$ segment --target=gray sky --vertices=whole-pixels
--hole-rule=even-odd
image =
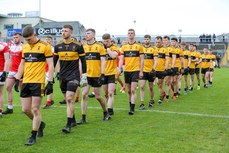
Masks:
[[[55,0],[41,0],[41,15],[42,17],[58,21],[79,21],[87,28],[94,28],[99,36],[107,32],[116,35],[121,34],[126,36],[128,28],[134,28],[137,35],[152,34],[150,35],[165,34],[178,34],[178,29],[182,30],[181,34],[199,35],[200,34],[220,34],[229,32],[229,0],[149,0],[143,0],[139,1],[135,0],[80,0],[67,0],[63,1]],[[0,0],[0,14],[6,14],[12,12],[17,12],[25,14],[26,11],[39,11],[39,0]]]

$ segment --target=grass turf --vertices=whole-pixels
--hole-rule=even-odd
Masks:
[[[87,115],[87,119],[88,123],[73,128],[71,134],[65,134],[60,131],[66,125],[66,109],[65,105],[61,105],[57,103],[63,99],[57,82],[55,85],[54,96],[55,104],[50,109],[42,110],[43,119],[46,123],[45,133],[43,138],[37,138],[37,143],[30,147],[23,145],[30,135],[31,127],[31,121],[21,112],[21,108],[19,100],[18,93],[15,93],[14,112],[12,115],[5,115],[0,120],[0,146],[1,152],[26,152],[30,153],[37,152],[69,152],[97,152],[101,153],[106,152],[141,152],[186,153],[225,153],[229,152],[229,131],[228,127],[229,123],[229,100],[227,96],[229,81],[227,81],[229,69],[215,69],[215,74],[213,83],[213,87],[207,89],[203,88],[203,82],[201,85],[201,90],[197,91],[195,86],[194,92],[187,95],[182,95],[176,100],[170,99],[169,103],[165,103],[161,106],[155,105],[154,109],[148,109],[141,111],[137,110],[140,103],[140,98],[138,95],[138,101],[136,105],[136,110],[133,116],[128,116],[129,105],[126,94],[118,93],[115,97],[115,114],[110,121],[106,122],[102,121],[103,114],[99,104],[94,98],[89,98],[89,107]],[[78,102],[75,109],[77,121],[81,118],[80,105]],[[155,100],[158,101],[158,87],[155,85]],[[148,104],[148,93],[146,90],[146,104]],[[120,89],[119,84],[117,91]]]

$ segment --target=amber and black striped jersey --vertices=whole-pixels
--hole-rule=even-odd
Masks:
[[[144,65],[143,72],[151,72],[154,66],[154,57],[157,57],[158,55],[157,51],[156,51],[155,47],[151,46],[147,47],[143,46],[144,60]]]
[[[198,57],[197,52],[193,51],[191,51],[190,54],[191,62],[189,67],[193,69],[195,69],[195,66],[196,62],[194,61],[191,60],[196,60],[194,59],[199,58],[199,55]]]
[[[170,46],[169,46],[164,47],[168,50],[169,56],[169,62],[168,69],[171,69],[172,65],[172,56],[174,53],[174,48]]]
[[[210,68],[211,62],[211,56],[208,54],[203,54],[199,57],[202,59],[201,68]]]
[[[134,42],[133,44],[129,44],[129,43],[125,45],[122,46],[121,50],[121,54],[124,55],[125,65],[125,72],[129,72],[140,71],[140,55],[143,54],[143,47],[140,43]]]
[[[213,54],[209,54],[211,58],[212,61],[216,61],[216,56]],[[214,65],[212,64],[211,63],[210,68],[214,68]]]
[[[84,49],[86,56],[87,72],[87,76],[90,77],[100,77],[101,75],[101,57],[105,57],[107,53],[102,43],[96,41],[92,44],[88,44],[84,45]]]
[[[184,56],[182,50],[181,49],[177,47],[178,48],[174,48],[174,54],[176,55],[176,59],[174,67],[179,68],[181,68],[181,59],[180,58]]]
[[[105,71],[105,75],[112,75],[117,74],[117,70],[116,61],[118,56],[115,58],[111,58],[107,52],[106,57],[106,64]],[[119,53],[119,47],[117,45],[113,44],[109,47],[111,51]]]
[[[188,67],[188,63],[190,56],[190,51],[186,50],[184,50],[183,53],[184,57],[183,55],[184,59],[184,68],[187,68]]]
[[[196,54],[199,59],[201,57],[201,53],[198,51],[196,51]],[[201,66],[201,64],[199,64],[195,67],[198,68],[202,67]]]
[[[52,50],[51,46],[47,43],[41,40],[39,40],[32,46],[28,44],[27,43],[22,46],[22,59],[24,59],[24,66],[23,83],[45,83],[45,74],[46,58],[52,58]]]
[[[69,42],[67,42],[63,40],[55,45],[54,50],[54,56],[55,56],[59,57],[60,67],[60,75],[59,73],[60,79],[64,79],[68,81],[77,79],[80,77],[79,66],[79,57],[81,56],[85,56],[84,50],[82,44],[73,39]]]
[[[165,71],[166,61],[166,57],[169,57],[169,53],[167,49],[165,47],[157,48],[158,47],[155,48],[157,53],[158,53],[158,64],[156,68],[156,71]]]

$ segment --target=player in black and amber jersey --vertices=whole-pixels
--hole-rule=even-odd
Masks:
[[[200,57],[199,63],[198,61],[197,64],[200,64],[201,62],[201,69],[202,79],[204,84],[204,88],[207,88],[208,86],[210,75],[210,70],[211,60],[211,56],[210,56],[207,48],[204,48],[203,51],[204,52]]]
[[[105,48],[107,52],[106,57],[105,77],[105,80],[103,84],[104,93],[107,100],[108,110],[109,115],[113,115],[114,113],[113,109],[114,101],[114,93],[116,86],[115,81],[115,77],[117,74],[117,69],[116,62],[119,50],[119,47],[111,41],[111,37],[110,34],[104,34],[102,37],[104,45]]]
[[[198,63],[199,59],[198,60],[199,56],[198,57],[197,52],[194,51],[194,44],[191,43],[189,46],[190,54],[190,59],[188,65],[189,69],[189,73],[191,77],[190,82],[190,89],[189,89],[191,93],[193,91],[194,83],[195,66],[195,65],[197,61]]]
[[[123,63],[123,58],[125,61],[125,69],[124,71],[125,83],[128,89],[128,95],[130,106],[129,116],[134,114],[134,110],[137,97],[137,93],[136,92],[138,84],[138,79],[143,77],[143,73],[144,57],[142,45],[136,42],[134,38],[135,38],[135,30],[133,29],[129,29],[128,32],[128,44],[122,46],[121,50],[121,54],[119,64],[119,75],[121,72],[121,67]]]
[[[199,59],[196,61],[195,68],[195,72],[198,84],[197,89],[198,90],[200,90],[200,72],[201,64],[202,63],[198,64],[200,60],[201,53],[198,51],[197,52],[197,47],[195,44],[193,47],[194,52],[196,52],[196,57]]]
[[[82,44],[74,40],[71,36],[73,31],[73,27],[70,25],[64,25],[62,28],[62,36],[63,40],[55,45],[54,52],[54,66],[55,66],[59,58],[60,68],[59,75],[60,87],[63,94],[66,100],[67,106],[67,121],[66,126],[61,130],[65,133],[69,133],[71,131],[71,127],[75,126],[76,124],[74,113],[74,98],[75,92],[80,83],[80,79],[79,60],[79,58],[82,64],[82,72],[85,76],[86,70],[86,66],[85,55],[84,50]]]
[[[172,62],[173,58],[176,58],[173,56],[177,56],[174,54],[174,49],[171,45],[170,47],[170,37],[168,36],[164,36],[163,39],[163,43],[164,47],[168,50],[169,54],[169,63],[167,73],[168,71],[168,73],[164,80],[165,80],[166,89],[165,94],[166,94],[165,101],[166,102],[170,101],[169,100],[169,97],[172,83],[173,73],[171,69],[172,65]]]
[[[213,81],[214,67],[213,62],[216,62],[216,57],[213,53],[212,55],[212,49],[210,49],[209,52],[210,58],[211,56],[211,60],[210,71],[209,69],[210,73],[209,71],[210,75],[209,82],[209,86],[212,86]]]
[[[161,105],[163,100],[165,96],[165,93],[163,84],[165,76],[168,74],[169,60],[169,53],[167,49],[168,48],[163,47],[162,44],[162,38],[161,36],[157,36],[155,40],[156,42],[156,48],[155,48],[158,54],[158,64],[156,68],[156,76],[158,79],[158,85],[160,93],[160,97],[158,101],[159,106]]]
[[[140,97],[141,103],[139,109],[140,110],[144,110],[145,108],[144,104],[145,90],[146,81],[148,80],[148,87],[150,96],[149,107],[150,108],[152,108],[154,103],[154,88],[153,90],[154,85],[155,84],[153,84],[156,77],[155,68],[156,70],[157,62],[157,58],[158,54],[155,49],[155,47],[151,45],[151,36],[149,35],[145,35],[144,38],[144,47],[143,45],[144,61],[143,76],[140,80]]]
[[[177,38],[172,38],[172,44],[171,42],[173,49],[174,47],[174,55],[175,55],[173,59],[172,65],[172,69],[174,74],[172,80],[172,84],[174,91],[173,95],[173,99],[177,99],[176,98],[178,94],[178,80],[181,78],[180,73],[182,69],[182,73],[184,68],[183,59],[183,53],[179,47],[178,46],[178,42]]]
[[[52,93],[53,89],[53,75],[54,71],[53,64],[52,51],[51,47],[48,43],[44,42],[37,38],[34,28],[30,26],[26,26],[23,30],[22,35],[27,43],[23,45],[22,50],[22,59],[19,68],[14,88],[18,92],[19,81],[23,74],[23,79],[21,91],[20,96],[21,98],[22,110],[32,121],[33,119],[32,126],[32,135],[24,145],[33,145],[36,141],[36,136],[41,137],[43,136],[43,130],[45,126],[45,123],[41,121],[42,117],[40,110],[42,100],[42,96],[44,96],[44,93],[48,95],[48,94]],[[45,67],[47,61],[49,69],[49,77],[47,86],[45,88]]]
[[[184,74],[183,72],[184,78],[184,92],[185,96],[187,94],[188,86],[188,73],[189,69],[188,67],[188,63],[190,59],[190,51],[186,49],[186,43],[184,42],[182,42],[180,43],[181,49],[183,52],[184,57],[183,55],[184,59]]]
[[[86,115],[88,99],[88,94],[91,85],[94,89],[95,97],[97,99],[101,106],[103,111],[103,121],[106,121],[110,119],[110,116],[106,109],[106,104],[104,98],[102,98],[100,94],[102,92],[100,91],[103,81],[104,83],[105,77],[105,60],[107,52],[106,51],[103,44],[99,42],[95,41],[95,30],[93,29],[87,29],[86,32],[86,36],[87,44],[84,45],[85,54],[86,54],[87,74],[88,85],[82,88],[82,99],[81,104],[82,118],[79,124],[86,123]]]

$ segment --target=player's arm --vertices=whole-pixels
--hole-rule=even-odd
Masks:
[[[188,59],[188,67],[190,67],[191,61],[192,61],[190,56]]]
[[[49,75],[48,81],[53,81],[54,75],[53,77],[54,73],[54,68],[53,61],[53,57],[48,57],[47,59],[46,57],[46,62],[48,65],[48,69],[49,67],[48,72],[48,77]]]
[[[104,74],[105,72],[105,62],[106,58],[103,56],[100,57],[101,61],[101,74]]]
[[[143,72],[144,64],[144,54],[140,54],[140,72]]]
[[[4,72],[9,72],[10,63],[10,59],[9,52],[5,52],[4,55],[5,62],[4,65]]]
[[[165,61],[166,59],[165,64],[165,69],[167,70],[169,66],[169,56],[165,56]]]
[[[153,69],[155,70],[158,64],[158,57],[157,56],[155,57],[154,55],[154,65]]]
[[[80,56],[80,62],[81,60],[80,64],[81,66],[80,70],[81,68],[81,72],[82,74],[86,73],[87,69],[86,63],[86,59],[85,56]]]
[[[184,58],[184,57],[180,57],[181,65],[183,69],[185,65]]]
[[[118,52],[116,51],[111,51],[110,48],[105,49],[107,50],[107,52],[112,59],[114,59],[118,56]]]
[[[18,68],[18,73],[17,71],[16,79],[19,80],[22,78],[24,71],[24,66],[25,60],[22,58]]]
[[[119,66],[118,64],[119,71],[118,69],[119,73],[118,71],[119,76],[121,73],[121,71],[124,59],[124,55],[120,55],[119,58]]]

